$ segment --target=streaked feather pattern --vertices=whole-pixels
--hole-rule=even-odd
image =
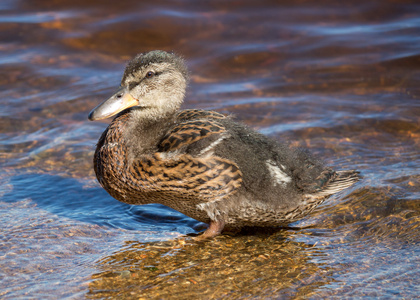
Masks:
[[[159,152],[173,151],[184,147],[188,147],[189,145],[202,139],[210,137],[211,135],[215,135],[220,134],[225,132],[225,128],[220,124],[215,121],[211,120],[204,120],[201,119],[197,120],[192,120],[186,121],[176,126],[169,132],[164,137],[159,145]]]
[[[332,169],[329,173],[328,180],[323,180],[322,185],[313,195],[316,196],[328,196],[334,194],[343,190],[351,186],[355,183],[360,180],[360,173],[354,170],[340,171],[332,171]]]

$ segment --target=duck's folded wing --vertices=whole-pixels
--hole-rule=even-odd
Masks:
[[[179,123],[168,132],[158,145],[158,151],[152,155],[145,155],[133,161],[130,172],[134,185],[138,185],[149,191],[156,191],[176,194],[181,198],[197,198],[207,202],[221,199],[236,192],[242,182],[242,174],[236,163],[227,159],[212,155],[212,149],[226,137],[226,131],[223,125],[212,119],[195,119]]]
[[[238,167],[234,162],[215,156],[203,158],[194,157],[188,154],[174,155],[169,155],[166,153],[156,153],[152,155],[143,157],[134,161],[130,168],[131,180],[131,184],[134,188],[139,187],[144,190],[150,192],[158,191],[162,194],[170,194],[175,195],[181,199],[195,198],[200,199],[206,202],[221,200],[223,198],[236,192],[242,182],[242,175]]]
[[[215,120],[209,119],[196,119],[183,122],[172,128],[162,139],[158,146],[158,151],[170,153],[175,151],[178,153],[187,153],[196,156],[203,156],[207,154],[219,143],[228,136],[224,126]]]

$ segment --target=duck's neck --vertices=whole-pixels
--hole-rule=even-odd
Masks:
[[[158,117],[150,118],[144,118],[139,111],[132,110],[115,118],[110,127],[115,128],[116,126],[121,133],[121,143],[125,144],[127,151],[127,156],[128,160],[139,157],[143,155],[151,154],[157,151],[157,146],[159,142],[175,122],[175,113],[162,114]]]

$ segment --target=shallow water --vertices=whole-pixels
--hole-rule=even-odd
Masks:
[[[193,298],[210,299],[364,297],[413,298],[419,295],[420,152],[420,5],[413,1],[293,1],[259,1],[176,2],[156,1],[149,3],[134,1],[7,1],[0,2],[0,183],[0,219],[2,223],[0,253],[0,297],[4,299],[29,298],[157,298]],[[202,244],[179,236],[203,231],[205,225],[161,205],[130,206],[114,200],[97,183],[91,166],[96,141],[109,122],[87,122],[87,112],[117,89],[126,61],[136,53],[153,49],[174,50],[186,57],[192,76],[184,108],[203,108],[234,114],[245,123],[278,140],[289,140],[293,145],[308,147],[336,169],[358,169],[364,177],[363,181],[327,201],[308,217],[281,230],[246,232],[236,236],[224,235]]]

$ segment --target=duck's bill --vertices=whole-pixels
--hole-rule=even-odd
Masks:
[[[118,113],[130,107],[135,106],[139,104],[137,100],[130,95],[127,88],[123,87],[123,88],[119,89],[115,94],[105,101],[93,109],[90,113],[88,117],[91,121],[104,119],[113,116]]]

